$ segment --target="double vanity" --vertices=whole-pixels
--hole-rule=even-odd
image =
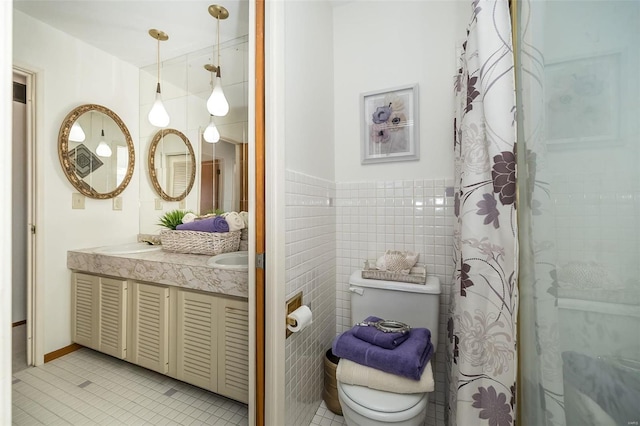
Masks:
[[[212,257],[201,255],[173,253],[145,243],[132,243],[127,245],[68,251],[67,265],[72,271],[72,339],[76,343],[158,372],[244,403],[248,403],[248,275],[246,267],[246,252],[229,253]]]

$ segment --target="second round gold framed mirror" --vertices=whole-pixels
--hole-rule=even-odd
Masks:
[[[151,182],[159,196],[166,201],[181,201],[189,194],[195,182],[196,162],[193,148],[188,138],[181,132],[175,129],[162,129],[155,134],[150,146],[148,160],[148,165]]]

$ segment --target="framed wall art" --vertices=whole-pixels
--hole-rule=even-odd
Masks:
[[[617,140],[619,136],[619,113],[620,95],[618,86],[620,69],[619,54],[608,54],[545,64],[545,104],[546,138],[548,143],[553,145],[572,144],[582,144]]]
[[[418,84],[413,84],[379,91],[375,91],[361,94],[361,164],[400,161],[419,160],[419,127]]]

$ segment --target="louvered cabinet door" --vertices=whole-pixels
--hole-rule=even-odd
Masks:
[[[249,373],[248,354],[249,349],[248,338],[249,327],[248,320],[248,305],[246,301],[224,298],[220,298],[218,324],[219,334],[218,393],[248,404]]]
[[[97,306],[98,299],[97,295],[99,286],[99,277],[80,273],[74,273],[72,277],[72,338],[73,342],[90,348],[97,349],[98,345],[98,304]]]
[[[105,353],[121,359],[126,358],[126,329],[127,323],[126,319],[127,311],[127,281],[107,278],[100,278],[99,295],[99,320],[98,324],[99,332],[99,339],[98,350]]]
[[[169,288],[161,286],[150,285],[133,282],[132,335],[131,361],[139,365],[164,374],[168,373],[168,343],[169,321]]]
[[[218,298],[211,295],[187,291],[178,290],[177,305],[177,379],[217,392],[217,349],[218,335],[217,324]]]

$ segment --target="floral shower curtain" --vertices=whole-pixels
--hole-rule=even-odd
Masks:
[[[455,211],[457,222],[454,237],[454,259],[456,266],[448,327],[449,404],[448,417],[450,425],[479,425],[504,426],[514,424],[517,368],[516,338],[518,306],[517,270],[518,258],[516,208],[516,137],[513,56],[509,9],[507,0],[475,0],[472,4],[472,15],[463,49],[460,68],[455,82],[456,108],[454,143],[455,159]]]

